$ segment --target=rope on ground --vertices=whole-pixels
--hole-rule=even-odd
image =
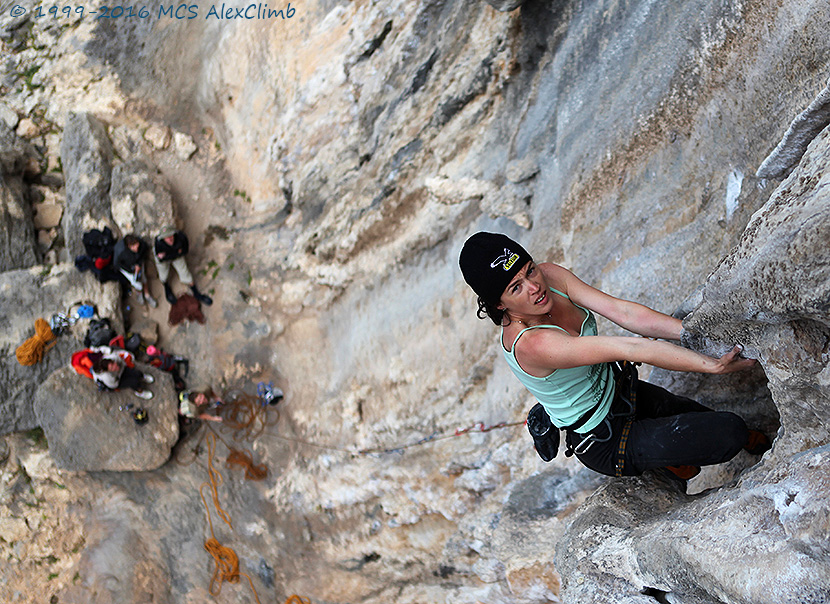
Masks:
[[[245,468],[245,477],[250,480],[259,481],[267,477],[268,473],[268,467],[264,464],[254,464],[251,454],[237,449],[231,449],[226,461],[227,466],[238,465]]]
[[[290,596],[286,601],[285,604],[311,604],[310,600],[295,594]]]
[[[34,365],[42,360],[44,353],[53,347],[56,343],[57,336],[52,331],[47,321],[38,317],[35,321],[35,335],[31,337],[18,347],[16,351],[16,356],[19,363],[24,366],[29,366]]]
[[[257,592],[249,575],[240,572],[238,556],[233,549],[223,545],[216,539],[209,507],[203,493],[203,487],[207,486],[211,487],[215,511],[220,516],[232,530],[232,522],[226,511],[221,508],[218,496],[218,486],[222,484],[223,480],[221,475],[213,466],[216,444],[214,434],[208,434],[207,441],[209,455],[208,460],[208,470],[210,482],[203,483],[199,488],[199,493],[206,510],[211,536],[204,544],[204,549],[214,557],[215,566],[209,587],[209,593],[216,598],[221,592],[222,583],[226,581],[230,583],[238,583],[241,575],[246,577],[254,594],[257,604],[261,604]]]
[[[223,425],[233,431],[234,440],[244,439],[253,440],[264,432],[266,428],[275,425],[279,419],[279,411],[272,418],[268,417],[268,405],[263,405],[258,398],[252,396],[240,390],[232,390],[223,397],[224,404],[221,406],[220,413],[223,419]]]

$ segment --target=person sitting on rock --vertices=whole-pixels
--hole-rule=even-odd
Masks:
[[[154,378],[150,374],[145,374],[133,366],[131,355],[125,351],[112,351],[104,352],[93,363],[91,371],[94,380],[100,389],[113,390],[124,388],[129,388],[134,391],[135,395],[143,399],[149,399],[153,398],[153,393],[144,389],[145,386],[154,382]]]
[[[199,391],[187,390],[179,393],[179,414],[184,418],[192,420],[199,419],[217,422],[222,422],[222,418],[208,413],[208,409],[215,408],[223,404],[212,392],[209,388],[207,391]]]
[[[171,305],[175,304],[177,300],[169,283],[171,265],[177,272],[180,282],[190,288],[195,298],[204,305],[212,305],[212,299],[198,290],[188,267],[185,257],[189,251],[189,241],[185,233],[171,226],[165,226],[156,237],[154,243],[154,256],[159,278],[164,284],[166,298]]]
[[[134,234],[129,234],[116,243],[114,249],[114,258],[113,263],[116,270],[125,277],[136,292],[138,301],[142,304],[149,304],[153,309],[157,305],[156,301],[149,293],[147,286],[144,268],[144,260],[148,247],[147,243]]]

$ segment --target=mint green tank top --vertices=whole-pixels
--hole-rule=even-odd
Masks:
[[[571,368],[557,369],[545,377],[532,376],[522,369],[515,356],[515,346],[521,336],[528,330],[540,328],[558,329],[567,333],[565,329],[556,325],[539,325],[525,328],[517,336],[510,350],[502,349],[508,364],[513,372],[523,385],[533,394],[546,410],[553,424],[560,428],[574,424],[586,413],[599,404],[597,411],[577,432],[582,433],[588,432],[597,426],[605,417],[610,409],[615,393],[615,384],[610,364],[606,363]],[[578,308],[587,313],[580,329],[579,337],[597,336],[597,327],[594,315],[588,310],[572,302]],[[551,287],[553,292],[570,300],[567,295]]]

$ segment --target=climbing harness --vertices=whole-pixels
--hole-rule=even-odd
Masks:
[[[575,445],[568,444],[565,454],[568,458],[575,454],[579,456],[587,453],[594,443],[606,443],[614,436],[610,420],[615,417],[628,417],[624,425],[620,442],[618,446],[616,468],[617,476],[623,476],[625,448],[636,411],[636,390],[637,372],[635,364],[627,361],[622,362],[610,364],[614,374],[616,385],[616,394],[615,403],[617,398],[628,406],[628,410],[623,413],[615,413],[611,410],[600,425],[606,428],[608,435],[600,439],[596,431],[599,426],[586,434],[580,434],[575,431],[587,422],[594,413],[596,408],[583,415],[577,423],[564,429],[582,439]]]

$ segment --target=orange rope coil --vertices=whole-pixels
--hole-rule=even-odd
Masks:
[[[43,354],[57,343],[52,340],[56,340],[57,336],[52,331],[47,321],[41,318],[35,319],[35,335],[28,339],[16,349],[16,354],[17,360],[21,365],[28,366],[34,365],[42,360]]]

